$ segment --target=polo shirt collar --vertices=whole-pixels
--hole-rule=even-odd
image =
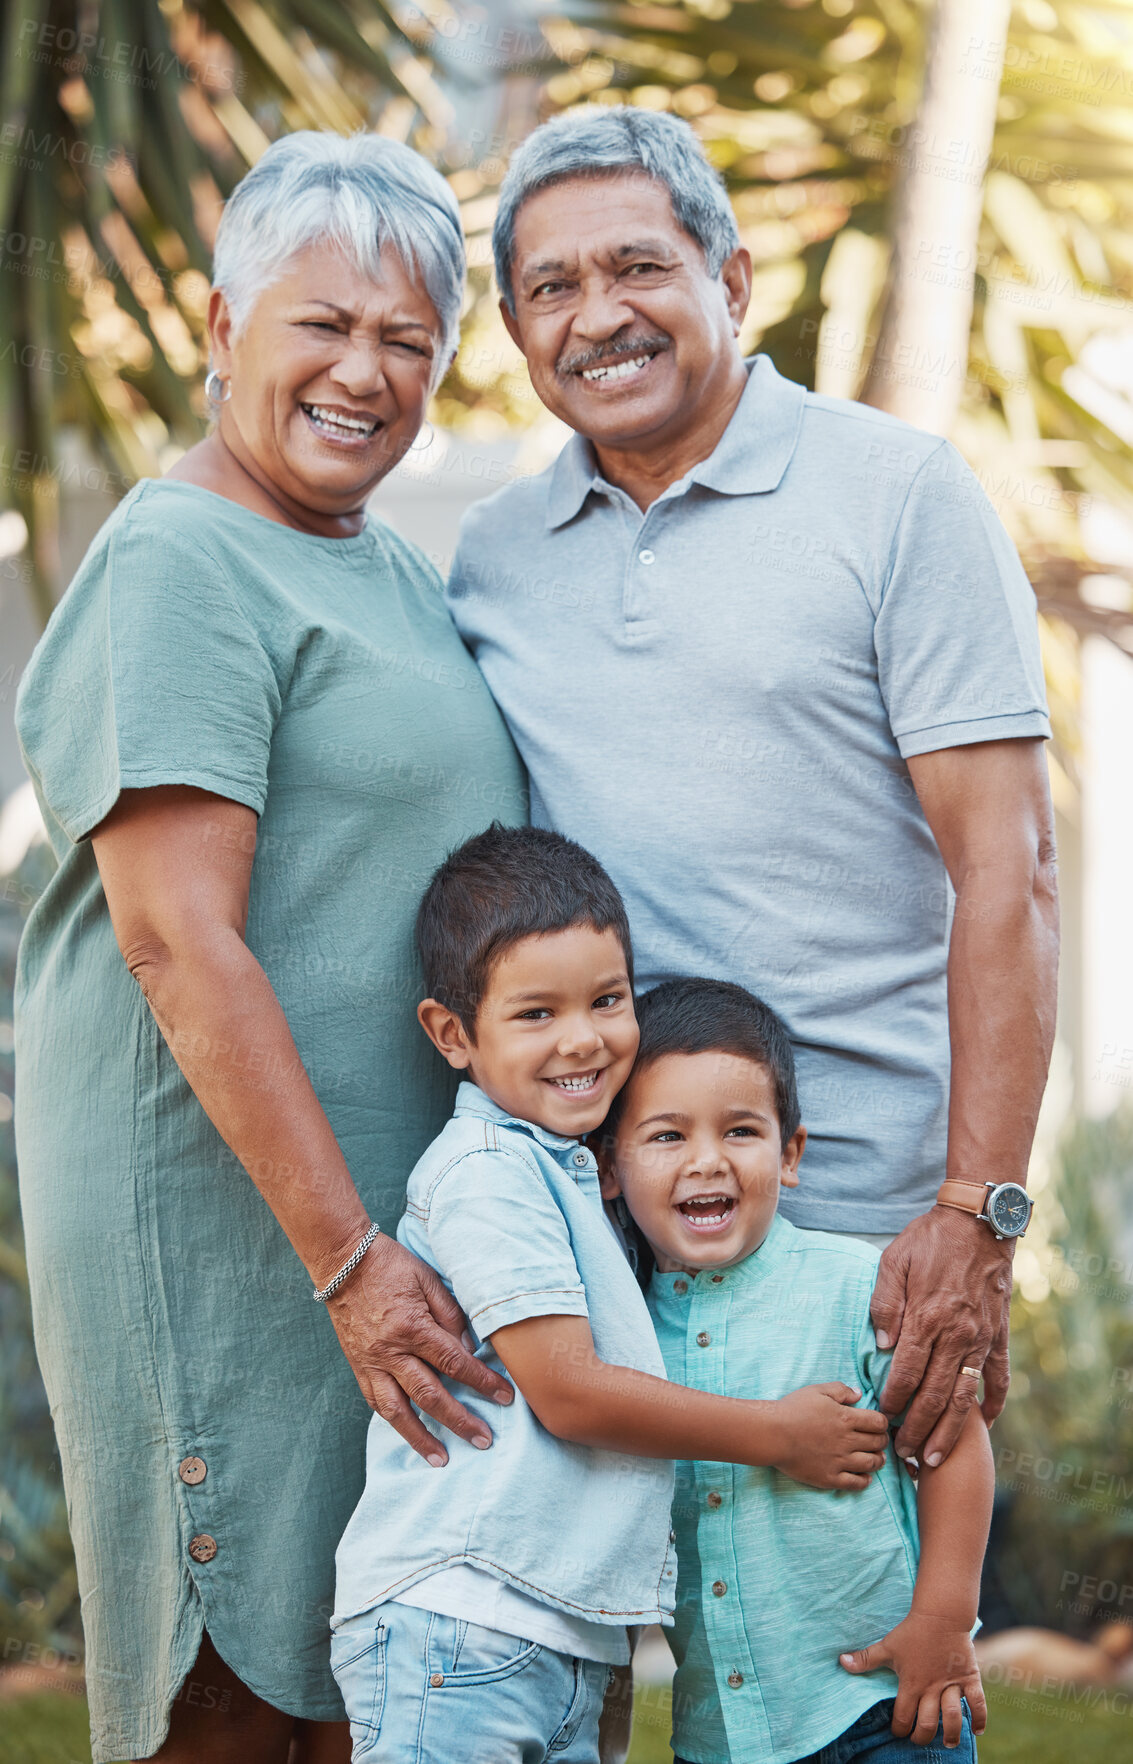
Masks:
[[[781,482],[799,439],[806,394],[804,388],[780,375],[767,355],[758,355],[744,364],[749,381],[723,435],[711,454],[692,468],[683,483],[696,483],[723,494],[749,494],[773,491]],[[553,530],[566,524],[578,514],[591,490],[603,482],[592,445],[577,432],[561,451],[552,470],[547,503],[547,527]]]
[[[577,1139],[557,1135],[529,1121],[509,1115],[473,1082],[466,1080],[459,1084],[454,1110],[454,1114],[476,1116],[500,1125],[524,1131],[549,1150],[558,1152],[575,1147],[578,1143]]]

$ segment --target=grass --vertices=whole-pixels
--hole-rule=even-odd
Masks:
[[[980,1764],[1084,1764],[1115,1764],[1133,1755],[1133,1695],[1129,1691],[1080,1693],[1044,1696],[1023,1691],[1010,1691],[989,1687],[989,1731],[979,1742]],[[79,1697],[47,1696],[6,1701],[0,1705],[0,1764],[91,1764],[85,1704]],[[638,1691],[634,1743],[629,1764],[673,1764],[669,1743],[668,1694],[653,1687]]]
[[[90,1764],[89,1730],[85,1698],[69,1695],[48,1694],[41,1696],[5,1699],[0,1705],[0,1764]]]

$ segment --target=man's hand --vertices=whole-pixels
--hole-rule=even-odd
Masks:
[[[958,1745],[962,1732],[961,1698],[966,1696],[971,1712],[973,1733],[983,1734],[987,1718],[986,1702],[968,1628],[958,1619],[913,1611],[880,1641],[864,1649],[838,1656],[843,1669],[856,1676],[888,1666],[898,1674],[899,1685],[891,1726],[892,1733],[920,1745],[930,1745],[943,1718],[943,1745],[950,1750]]]
[[[863,1394],[838,1381],[830,1384],[802,1387],[774,1403],[776,1439],[782,1429],[783,1445],[776,1445],[772,1464],[794,1481],[820,1489],[862,1490],[867,1486],[872,1473],[883,1466],[889,1430],[885,1417],[874,1410],[854,1408]]]
[[[434,1270],[391,1237],[380,1234],[368,1250],[359,1267],[327,1305],[341,1344],[368,1404],[435,1468],[448,1462],[445,1448],[414,1412],[412,1404],[457,1435],[484,1449],[492,1442],[482,1418],[469,1413],[443,1385],[438,1372],[502,1405],[514,1400],[512,1386],[471,1354],[461,1338],[466,1324],[460,1308]]]
[[[951,1452],[977,1395],[979,1380],[960,1369],[967,1366],[983,1372],[985,1391],[982,1412],[989,1425],[1002,1410],[1008,1386],[1008,1317],[1014,1242],[997,1240],[987,1225],[955,1208],[937,1206],[914,1220],[883,1253],[870,1311],[880,1347],[897,1346],[881,1400],[883,1412],[894,1417],[908,1409],[896,1439],[897,1454],[936,1466]]]

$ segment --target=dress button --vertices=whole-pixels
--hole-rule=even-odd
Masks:
[[[719,1598],[725,1596],[727,1589],[727,1583],[721,1580],[718,1580],[713,1583],[712,1588],[713,1595]]]
[[[711,1337],[707,1331],[702,1331],[696,1336],[697,1345],[703,1348],[710,1345]]]
[[[196,1456],[188,1456],[179,1463],[178,1474],[182,1482],[190,1486],[196,1486],[205,1480],[207,1472],[207,1467],[204,1460]]]
[[[589,1154],[585,1151],[580,1149],[573,1154],[573,1160],[576,1166],[581,1167],[587,1165],[589,1161]]]
[[[673,1290],[675,1294],[683,1296],[688,1293],[688,1282],[684,1279],[675,1279]]]
[[[655,554],[653,550],[648,548],[644,548],[639,553],[639,562],[644,565],[651,565],[655,560]]]
[[[429,1682],[434,1689],[443,1686],[445,1681],[443,1673],[432,1673]]]
[[[734,1671],[728,1675],[727,1683],[732,1688],[740,1688],[744,1682],[742,1674],[737,1671]]]
[[[195,1561],[202,1563],[210,1561],[217,1555],[218,1547],[214,1538],[207,1534],[199,1534],[191,1539],[189,1546],[189,1552]]]
[[[719,1509],[722,1504],[722,1496],[716,1491],[710,1491],[706,1498],[706,1503],[709,1508],[713,1510]]]

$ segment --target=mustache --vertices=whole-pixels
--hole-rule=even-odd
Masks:
[[[624,338],[618,337],[568,356],[564,354],[557,363],[556,372],[562,376],[582,372],[593,367],[610,365],[626,357],[632,357],[642,353],[658,353],[671,347],[667,334],[657,333],[652,335],[637,335]]]

